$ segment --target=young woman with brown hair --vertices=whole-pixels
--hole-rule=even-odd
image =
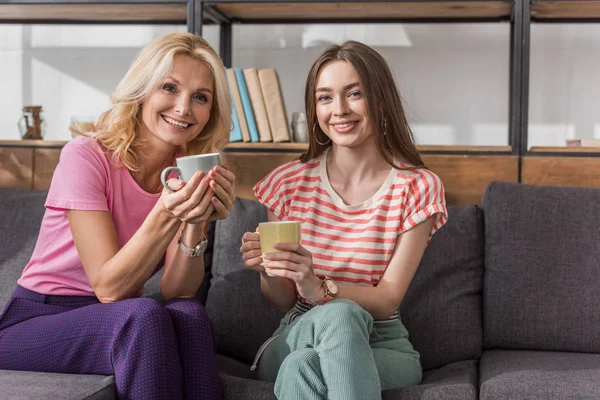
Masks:
[[[308,75],[305,95],[306,113],[311,133],[308,153],[299,160],[279,166],[254,187],[255,197],[267,207],[269,221],[288,220],[302,222],[302,244],[281,243],[276,246],[279,252],[260,255],[260,232],[246,232],[241,249],[246,267],[260,272],[262,292],[274,306],[287,313],[274,335],[260,350],[256,362],[260,379],[275,382],[275,393],[279,399],[381,399],[381,390],[419,384],[422,374],[418,352],[413,349],[397,311],[416,271],[430,237],[447,221],[443,186],[440,178],[426,168],[416,148],[391,71],[382,56],[366,45],[351,41],[327,49],[314,63]]]

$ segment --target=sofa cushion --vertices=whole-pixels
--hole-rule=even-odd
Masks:
[[[486,268],[484,282],[484,345],[489,348],[591,352],[600,353],[600,295],[598,284],[600,278],[600,189],[563,187],[549,187],[499,182],[494,182],[488,186],[484,196]]]
[[[436,400],[440,399],[447,400],[462,400],[477,399],[478,395],[477,388],[478,376],[477,365],[477,361],[463,361],[451,364],[438,369],[428,371],[424,373],[423,380],[420,385],[406,388],[386,390],[382,392],[382,400]]]
[[[481,400],[502,399],[558,400],[569,399],[600,399],[600,354],[590,354],[555,352],[506,350],[489,350],[484,352],[480,361],[480,396]]]
[[[266,210],[258,201],[237,198],[228,218],[217,222],[215,232],[212,266],[212,278],[206,302],[206,311],[213,322],[218,352],[235,358],[250,365],[259,347],[275,330],[284,314],[276,311],[264,297],[260,288],[260,277],[257,272],[246,269],[239,250],[243,233],[255,230],[259,222],[266,221]]]
[[[221,354],[216,354],[216,363],[218,371],[222,374],[245,378],[251,379],[255,379],[256,377],[255,371],[251,371],[250,365],[242,362],[238,360]]]
[[[383,400],[463,400],[477,399],[477,361],[462,361],[434,370],[425,373],[421,384],[413,387],[386,390],[381,393]],[[272,383],[265,382],[223,374],[221,374],[221,380],[223,385],[224,399],[230,400],[269,399],[275,400],[274,387]]]
[[[45,211],[44,205],[47,192],[40,191],[0,188],[0,234],[0,312],[1,312],[16,286],[17,281],[30,258],[36,243],[42,218]]]
[[[400,308],[402,320],[410,335],[410,341],[421,354],[421,363],[425,369],[436,368],[459,360],[477,359],[482,351],[482,321],[483,249],[484,243],[482,210],[475,206],[454,206],[448,208],[449,218],[447,224],[434,235],[426,250],[420,265]]]
[[[224,374],[220,374],[223,391],[223,399],[228,400],[277,400],[277,399],[274,393],[274,384],[261,381],[242,378]]]
[[[0,370],[0,384],[1,398],[15,400],[28,400],[32,399],[43,400],[117,400],[115,381],[113,376],[87,375],[13,371]]]

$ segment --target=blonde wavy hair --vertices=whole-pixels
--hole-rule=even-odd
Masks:
[[[117,166],[123,165],[131,171],[138,171],[144,152],[144,143],[139,136],[141,120],[141,105],[161,84],[171,71],[175,56],[183,55],[205,63],[212,74],[214,90],[213,102],[209,120],[200,134],[180,150],[187,155],[220,152],[228,141],[232,123],[231,118],[231,100],[224,66],[219,56],[209,44],[202,37],[189,33],[172,33],[158,37],[145,46],[137,56],[126,74],[119,84],[111,97],[112,107],[101,115],[94,125],[92,137],[113,154],[113,163]],[[76,126],[70,129],[74,134],[87,135]]]

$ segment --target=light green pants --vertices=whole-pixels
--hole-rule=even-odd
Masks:
[[[275,382],[275,393],[278,399],[319,400],[372,400],[381,399],[381,390],[417,385],[421,382],[422,372],[418,354],[408,340],[408,334],[400,320],[388,322],[373,322],[372,316],[356,303],[348,300],[337,299],[322,306],[315,307],[289,324],[289,313],[283,319],[275,334],[281,334],[267,346],[258,363],[258,375],[261,380]]]

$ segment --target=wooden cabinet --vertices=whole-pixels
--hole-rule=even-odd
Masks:
[[[431,170],[440,176],[445,185],[447,201],[449,205],[464,204],[480,204],[484,190],[491,181],[500,180],[518,182],[518,158],[509,153],[492,155],[478,154],[447,154],[423,154],[424,161]],[[0,187],[5,187],[47,190],[59,159],[61,148],[66,142],[28,141],[0,141]],[[252,189],[254,185],[274,168],[286,162],[298,159],[306,149],[306,144],[237,144],[226,146],[225,157],[236,177],[236,196],[253,199]],[[436,151],[430,145],[426,151]],[[462,147],[455,151],[465,151]]]

